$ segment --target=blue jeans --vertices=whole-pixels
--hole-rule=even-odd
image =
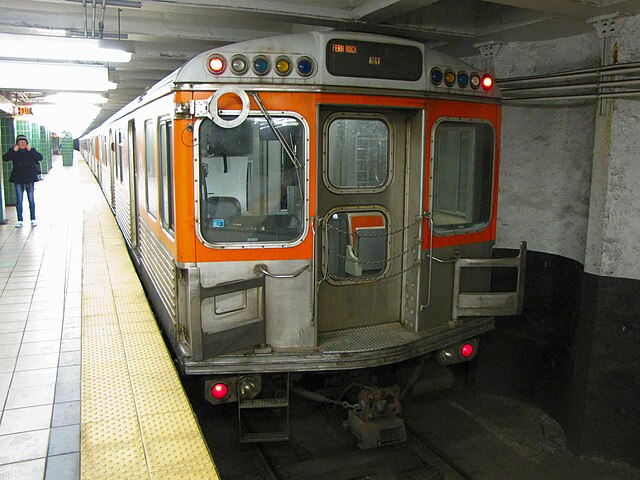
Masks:
[[[25,191],[26,191],[29,204],[30,218],[32,220],[36,220],[35,213],[34,183],[30,183],[26,184],[15,183],[16,202],[17,220],[19,221],[23,221],[23,196]]]

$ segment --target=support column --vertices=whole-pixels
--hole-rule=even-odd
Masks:
[[[640,396],[640,362],[637,351],[640,340],[640,236],[638,217],[640,199],[636,191],[640,180],[640,163],[636,160],[640,147],[640,122],[634,100],[616,99],[600,99],[596,117],[592,175],[584,274],[582,280],[581,302],[575,334],[575,370],[571,392],[567,438],[571,447],[579,453],[603,455],[637,465],[640,448],[640,407],[637,400]],[[618,50],[617,38],[623,18],[615,16],[592,19],[601,41],[601,66],[615,64]]]
[[[73,138],[69,132],[64,132],[60,138],[60,148],[63,159],[63,166],[73,166]]]

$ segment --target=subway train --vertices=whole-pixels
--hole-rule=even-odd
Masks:
[[[268,374],[351,371],[428,357],[445,365],[472,360],[477,354],[480,336],[493,328],[495,315],[514,315],[522,309],[526,244],[514,258],[491,258],[496,231],[501,115],[500,94],[491,74],[408,39],[352,32],[326,31],[265,38],[227,45],[199,54],[149,89],[79,141],[81,151],[111,207],[183,375],[202,378],[209,403],[253,401],[256,408]],[[496,293],[491,290],[491,272],[496,269],[512,269],[513,285]]]

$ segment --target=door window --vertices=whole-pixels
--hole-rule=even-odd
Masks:
[[[349,118],[338,116],[329,122],[327,132],[327,154],[325,160],[325,181],[330,189],[337,192],[350,193],[379,190],[388,184],[390,167],[390,128],[381,118]]]
[[[354,211],[341,211],[332,213],[327,221],[326,236],[326,277],[332,282],[356,282],[366,280],[372,280],[384,274],[387,269],[388,233],[388,222],[386,216],[380,211],[359,209]]]

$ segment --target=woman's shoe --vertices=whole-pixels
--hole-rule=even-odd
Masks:
[[[35,226],[37,225],[37,221],[35,220],[31,220],[31,226]]]
[[[16,228],[21,228],[23,227],[23,223],[22,221],[18,221],[16,224]]]

